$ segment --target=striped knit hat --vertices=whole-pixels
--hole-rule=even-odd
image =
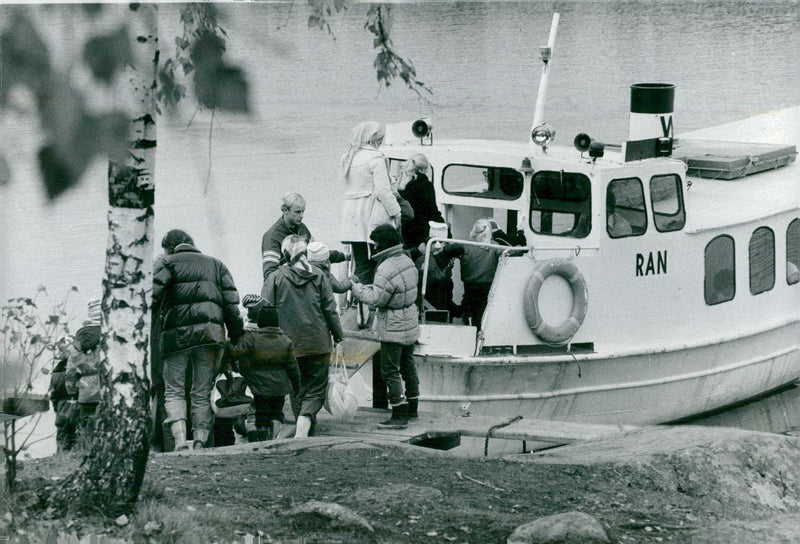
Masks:
[[[253,323],[257,323],[259,310],[266,304],[265,300],[261,296],[254,294],[247,294],[242,299],[242,306],[247,309],[248,320]]]

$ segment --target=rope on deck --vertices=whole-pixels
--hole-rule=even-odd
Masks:
[[[484,451],[484,456],[487,457],[488,455],[488,448],[489,440],[493,431],[505,427],[514,423],[524,418],[522,417],[524,416],[518,415],[509,420],[498,424],[493,426],[488,429],[485,440]]]

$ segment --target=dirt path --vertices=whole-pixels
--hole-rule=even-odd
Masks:
[[[466,459],[415,447],[350,439],[321,438],[235,446],[202,454],[160,454],[152,455],[139,511],[124,527],[112,525],[108,533],[145,542],[243,542],[245,534],[261,535],[262,542],[411,542],[504,543],[516,527],[542,516],[574,510],[590,514],[605,524],[617,542],[671,542],[713,544],[735,542],[800,542],[800,481],[800,439],[731,429],[682,427],[651,430],[618,438],[570,446],[541,455],[505,460]],[[286,516],[290,508],[312,500],[339,503],[365,518],[375,531],[329,525],[312,516]],[[63,457],[28,464],[21,476],[28,485],[47,483],[59,469],[65,470]],[[43,522],[51,529],[68,527],[79,534],[102,530],[103,520],[66,518]],[[29,534],[44,531],[28,524]]]

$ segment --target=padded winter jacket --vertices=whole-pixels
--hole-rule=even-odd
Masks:
[[[311,271],[303,270],[284,264],[265,282],[262,291],[262,296],[267,303],[275,306],[279,316],[280,327],[293,342],[296,357],[331,353],[331,334],[336,342],[342,341],[344,335],[330,283],[318,268]]]
[[[224,344],[226,327],[228,335],[232,341],[237,341],[243,331],[243,321],[238,310],[239,296],[232,277],[223,263],[215,258],[203,254],[190,244],[179,244],[173,253],[156,262],[153,283],[153,302],[161,311],[162,322],[161,343],[162,356],[204,345]]]
[[[264,281],[284,262],[281,250],[281,246],[284,239],[291,234],[300,235],[306,237],[306,242],[310,243],[314,239],[306,225],[302,222],[298,225],[290,227],[285,222],[282,215],[262,236],[262,274]]]
[[[416,304],[417,297],[418,271],[413,261],[403,251],[400,244],[373,255],[373,259],[378,262],[372,286],[354,283],[352,292],[360,301],[377,308],[376,323],[376,332],[379,340],[407,345],[415,343],[420,335],[418,311]]]
[[[300,375],[291,340],[277,327],[264,327],[253,330],[247,329],[237,343],[228,346],[228,355],[237,361],[239,370],[253,394],[267,397],[284,395],[298,392],[300,387]]]
[[[78,402],[82,404],[95,403],[101,401],[99,372],[100,368],[100,354],[99,347],[87,352],[75,351],[70,355],[66,366],[65,379],[65,387],[68,394],[72,396],[77,395]]]

